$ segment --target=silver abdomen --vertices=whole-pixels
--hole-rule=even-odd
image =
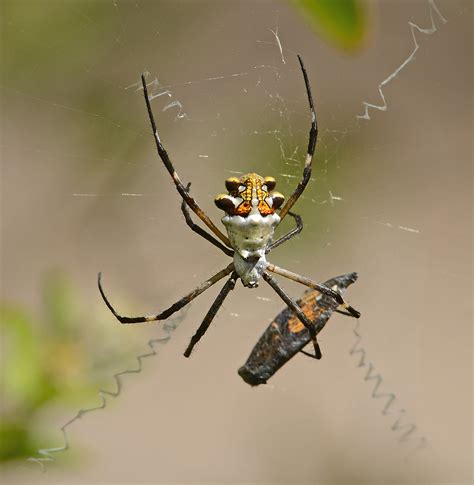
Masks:
[[[232,246],[235,251],[234,260],[235,269],[242,280],[244,286],[253,287],[257,286],[260,278],[267,264],[265,255],[267,247],[271,243],[275,229],[280,221],[280,217],[275,213],[263,216],[256,210],[252,210],[250,214],[246,217],[235,215],[226,215],[221,219],[226,228],[228,236]]]

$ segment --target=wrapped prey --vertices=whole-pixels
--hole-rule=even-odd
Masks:
[[[301,351],[310,341],[310,336],[308,331],[294,313],[288,307],[277,315],[267,328],[254,347],[246,362],[238,371],[243,380],[252,386],[262,385],[296,354]],[[338,304],[334,299],[310,288],[297,302],[302,311],[313,323],[318,334],[334,312],[342,313],[348,316],[346,312],[338,310]],[[332,278],[325,282],[325,286],[344,294],[348,287],[357,280],[357,272]]]

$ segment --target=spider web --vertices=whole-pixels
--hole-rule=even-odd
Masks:
[[[461,162],[454,168],[437,161],[457,150],[455,141],[440,145],[420,129],[427,125],[440,137],[436,105],[455,129],[448,132],[465,150],[470,113],[452,113],[447,105],[460,106],[455,91],[468,92],[452,72],[468,63],[461,46],[467,2],[412,2],[399,6],[384,1],[377,6],[378,29],[367,52],[349,59],[316,39],[296,13],[284,4],[231,5],[227,10],[215,3],[114,2],[56,4],[55,12],[69,28],[47,36],[55,21],[47,18],[31,59],[2,76],[4,110],[9,113],[2,141],[4,164],[4,254],[5,296],[37,304],[34,280],[51,265],[61,265],[79,280],[91,302],[98,300],[94,273],[103,270],[110,298],[125,313],[136,314],[169,304],[227,264],[227,259],[185,228],[175,190],[155,154],[138,77],[144,71],[153,96],[152,104],[162,140],[184,182],[192,181],[192,193],[216,222],[220,216],[212,201],[228,176],[253,171],[277,178],[277,190],[289,195],[301,176],[310,119],[296,53],[303,55],[313,88],[320,129],[312,181],[296,206],[306,225],[302,234],[271,255],[272,262],[319,280],[357,269],[360,280],[347,298],[364,316],[350,333],[343,318],[336,319],[321,338],[324,358],[315,368],[314,363],[295,358],[262,392],[248,391],[235,375],[260,333],[283,304],[267,287],[250,292],[237,288],[226,301],[212,327],[189,361],[180,354],[215,296],[211,291],[196,301],[159,360],[149,359],[144,377],[122,391],[120,408],[84,420],[70,434],[67,428],[84,414],[50,425],[63,433],[64,444],[41,450],[33,459],[40,463],[59,458],[74,440],[85,444],[94,460],[81,470],[83,480],[151,479],[183,479],[206,479],[209,457],[193,436],[203,437],[217,462],[212,479],[285,480],[308,480],[316,472],[303,464],[319,455],[326,468],[317,479],[425,479],[466,480],[468,469],[470,402],[466,318],[470,308],[453,290],[469,287],[464,261],[469,256],[463,224],[450,221],[446,231],[461,242],[457,256],[448,254],[446,243],[433,244],[441,236],[432,213],[446,216],[432,192],[440,190],[458,215],[465,214],[466,179],[452,177],[467,170]],[[18,42],[19,59],[26,54],[28,25],[21,8],[7,17],[5,34]],[[296,457],[291,471],[282,470],[278,463],[293,450],[286,442],[298,442],[313,453]],[[440,336],[447,320],[460,323],[449,344]],[[462,452],[454,456],[445,443],[447,434]],[[429,449],[406,462],[402,458],[415,449]],[[341,453],[348,459],[345,473],[336,464]],[[447,453],[450,458],[446,467],[432,464]],[[447,397],[456,393],[460,404],[456,410]],[[295,297],[302,289],[282,282]],[[445,399],[439,399],[439,379],[443,382]],[[235,445],[221,445],[232,435]],[[459,147],[457,161],[466,156]],[[153,457],[160,456],[158,471]]]

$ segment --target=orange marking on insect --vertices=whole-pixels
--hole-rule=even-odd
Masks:
[[[272,336],[272,340],[273,344],[278,345],[281,340],[281,335],[278,333],[274,333]]]
[[[310,291],[303,296],[298,302],[299,305],[304,314],[307,316],[310,321],[315,321],[324,310],[319,307],[316,300],[320,293],[317,291]],[[302,331],[305,327],[296,315],[292,315],[287,324],[289,330],[293,333],[298,333]]]

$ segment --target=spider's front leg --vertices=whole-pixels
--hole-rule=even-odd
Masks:
[[[217,240],[211,235],[199,226],[193,222],[185,199],[183,199],[181,206],[181,210],[184,216],[186,224],[190,227],[192,231],[198,234],[212,244],[220,249],[226,254],[232,258],[234,254],[234,251],[227,247]],[[190,187],[192,183],[188,183],[185,189],[189,192]]]
[[[310,179],[312,170],[312,160],[314,155],[318,133],[317,119],[312,96],[311,88],[309,80],[302,58],[298,54],[298,58],[303,75],[306,89],[307,95],[311,116],[311,125],[309,133],[309,138],[302,179],[297,186],[280,211],[280,218],[283,219],[304,191]]]
[[[141,78],[145,101],[155,141],[158,154],[170,175],[175,185],[178,192],[186,203],[207,226],[225,245],[230,245],[229,240],[217,227],[199,206],[194,198],[192,198],[182,182],[170,159],[168,154],[161,141],[156,125],[151,107],[147,86],[144,75],[142,75]]]

